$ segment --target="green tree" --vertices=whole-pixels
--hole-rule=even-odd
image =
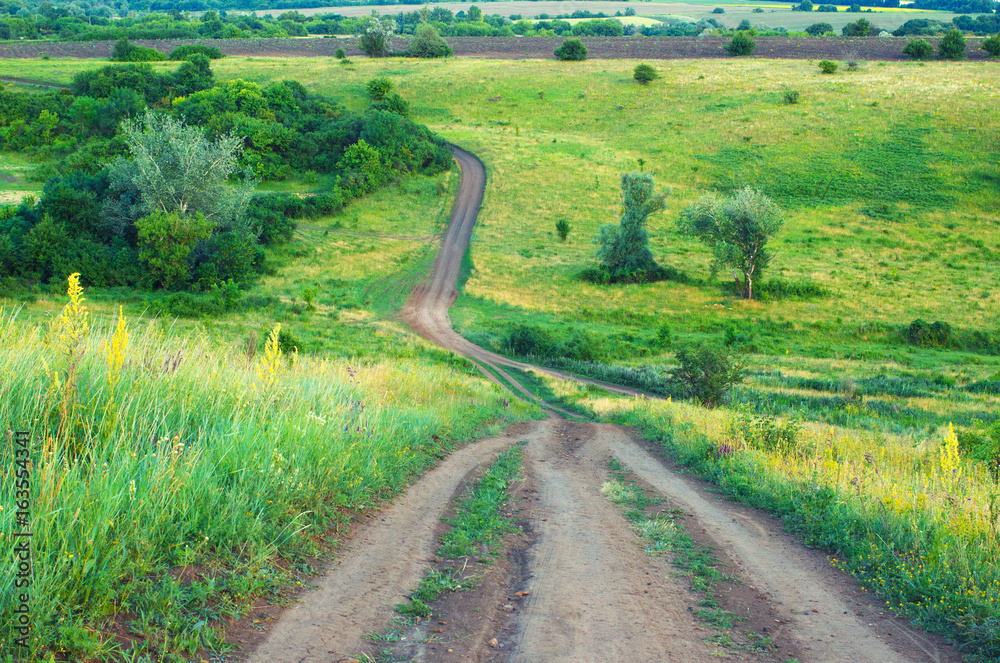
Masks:
[[[607,272],[612,281],[632,280],[643,281],[656,275],[662,270],[655,262],[648,247],[649,239],[645,226],[649,215],[665,209],[664,194],[655,194],[653,177],[649,173],[622,173],[621,180],[621,192],[622,214],[620,224],[607,224],[601,227],[595,241],[599,246],[597,255],[601,262],[601,269]]]
[[[391,37],[395,28],[395,21],[389,17],[380,17],[374,9],[371,16],[363,17],[359,23],[359,33],[360,39],[358,44],[359,48],[371,57],[385,57],[390,53]]]
[[[386,77],[382,76],[369,80],[366,84],[366,92],[373,101],[377,101],[381,100],[393,89],[394,85],[392,81]]]
[[[742,31],[736,33],[729,43],[724,48],[729,54],[735,56],[748,56],[752,54],[756,47],[756,42],[748,32]]]
[[[1000,56],[1000,33],[998,33],[989,38],[985,39],[981,44],[981,49],[985,51],[990,55],[995,57]]]
[[[483,12],[479,7],[475,5],[471,5],[467,13],[468,18],[469,22],[483,22]]]
[[[766,249],[768,242],[783,225],[782,211],[769,197],[754,189],[747,186],[726,200],[712,193],[704,196],[682,212],[678,224],[680,231],[698,238],[712,249],[714,258],[713,273],[722,267],[731,268],[740,295],[748,299],[752,299],[754,281],[759,280],[774,255]]]
[[[716,345],[698,344],[686,344],[678,349],[675,358],[678,366],[670,372],[668,379],[684,396],[697,399],[704,406],[713,408],[722,403],[732,387],[743,380],[743,370],[738,361],[723,348]]]
[[[860,18],[855,22],[845,25],[842,29],[843,36],[852,37],[864,37],[873,34],[877,34],[877,30],[873,27],[869,21],[863,18]]]
[[[148,270],[147,275],[153,286],[158,285],[169,290],[184,284],[190,279],[189,256],[199,241],[206,240],[212,233],[212,224],[200,212],[190,216],[183,216],[175,211],[169,212],[158,211],[138,220],[136,224],[139,244],[139,258]]]
[[[559,60],[568,61],[582,61],[586,59],[588,51],[586,47],[579,38],[569,38],[564,40],[561,46],[555,49],[554,54]]]
[[[364,177],[364,191],[370,191],[376,189],[384,183],[387,175],[380,151],[362,139],[358,142],[348,147],[338,164],[338,168],[348,172],[355,171]]]
[[[565,242],[571,229],[570,225],[566,219],[559,219],[556,224],[556,231],[561,241]]]
[[[640,63],[634,68],[633,75],[634,79],[644,86],[658,77],[656,70],[651,65],[644,63]]]
[[[407,57],[432,58],[445,57],[453,55],[453,51],[441,36],[434,26],[427,24],[421,24],[416,27],[415,36],[408,45],[406,52]]]
[[[966,42],[962,32],[956,29],[951,29],[943,36],[938,45],[938,53],[940,58],[947,59],[963,59],[966,48]]]
[[[815,23],[809,26],[805,29],[806,33],[814,37],[824,35],[824,34],[833,32],[833,26],[829,23],[821,22],[819,23]]]
[[[46,109],[41,110],[36,122],[40,137],[43,142],[48,144],[51,140],[53,130],[58,126],[59,118],[57,114],[53,113]]]
[[[183,218],[198,213],[216,228],[247,230],[245,213],[256,183],[249,172],[244,172],[242,181],[232,187],[226,181],[238,171],[237,158],[242,149],[243,139],[232,134],[223,135],[214,142],[209,142],[200,128],[187,126],[180,120],[147,112],[140,118],[123,122],[120,129],[132,157],[129,161],[120,157],[110,165],[110,179],[114,189],[127,190],[133,187],[139,191],[142,212],[147,215],[158,212],[166,214],[176,213]]]
[[[914,60],[925,60],[929,58],[933,55],[933,48],[930,43],[923,39],[909,40],[903,50],[903,54]]]
[[[202,53],[193,53],[179,67],[173,76],[174,86],[177,92],[183,95],[188,95],[194,92],[211,88],[214,84],[214,75],[210,67],[210,60],[208,56]]]

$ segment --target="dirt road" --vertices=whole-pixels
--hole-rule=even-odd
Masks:
[[[721,657],[746,660],[830,663],[958,663],[962,657],[941,638],[910,628],[833,567],[824,554],[802,547],[768,515],[728,502],[693,480],[677,473],[628,428],[555,418],[515,426],[502,436],[474,443],[451,455],[401,496],[384,513],[364,524],[317,590],[304,594],[299,605],[285,612],[268,637],[250,657],[253,662],[349,661],[358,656],[376,657],[384,645],[363,637],[388,625],[394,609],[434,564],[435,531],[463,483],[507,446],[525,440],[525,472],[531,487],[521,486],[517,499],[533,537],[510,571],[486,590],[476,608],[462,607],[452,620],[467,623],[461,633],[448,633],[449,620],[441,619],[442,629],[419,624],[394,650],[406,660],[448,663],[455,661],[505,661],[520,663],[607,661],[709,661]],[[691,614],[699,603],[663,558],[647,555],[620,511],[599,492],[614,457],[654,495],[681,512],[690,535],[715,549],[727,574],[737,578],[721,601],[725,609],[746,620],[776,645],[778,649],[733,651]],[[403,314],[417,332],[434,343],[467,356],[494,380],[487,367],[505,377],[516,390],[531,397],[503,368],[535,369],[474,346],[452,330],[448,316],[462,257],[469,244],[485,184],[483,165],[469,153],[455,150],[463,175],[451,222],[430,278],[411,295]],[[611,390],[628,394],[632,391],[609,384]]]

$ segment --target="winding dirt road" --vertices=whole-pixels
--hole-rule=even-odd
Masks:
[[[888,612],[830,564],[826,555],[805,548],[785,533],[776,519],[720,498],[698,482],[677,473],[629,428],[552,418],[513,427],[499,437],[478,441],[452,454],[395,501],[385,512],[362,525],[336,565],[329,569],[317,590],[302,595],[300,604],[284,613],[267,638],[248,659],[256,663],[326,663],[378,656],[384,645],[363,637],[386,627],[394,609],[434,564],[435,532],[463,484],[510,444],[525,442],[525,481],[515,498],[533,535],[515,570],[499,581],[497,600],[448,619],[475,622],[461,637],[421,624],[410,635],[414,643],[401,643],[407,660],[449,663],[453,661],[560,662],[705,662],[719,658],[784,662],[795,658],[804,663],[958,663],[962,657],[941,638],[914,629]],[[717,633],[692,619],[698,601],[662,558],[645,553],[621,512],[599,492],[614,457],[648,490],[682,513],[687,531],[714,548],[727,573],[740,579],[722,604],[772,639],[779,649],[764,652],[720,646]],[[463,255],[468,248],[486,181],[483,165],[473,156],[456,148],[462,178],[451,222],[429,279],[413,293],[402,314],[419,334],[439,346],[466,355],[496,382],[494,371],[527,398],[536,399],[503,369],[511,366],[576,379],[570,375],[510,360],[476,346],[452,331],[448,315]],[[633,395],[632,390],[606,384],[611,391]]]

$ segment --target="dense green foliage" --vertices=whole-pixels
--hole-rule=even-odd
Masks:
[[[918,39],[914,40],[910,40],[903,49],[903,53],[913,60],[925,60],[930,58],[933,54],[934,50],[930,43],[923,39]]]
[[[855,22],[845,25],[842,29],[843,36],[850,37],[864,37],[872,35],[877,35],[879,31],[877,27],[873,26],[866,18],[860,18]]]
[[[392,93],[363,113],[349,113],[329,97],[310,94],[294,80],[262,86],[239,80],[216,86],[207,56],[196,52],[174,72],[158,73],[147,64],[110,66],[77,74],[69,91],[28,95],[0,90],[0,148],[63,159],[38,171],[49,178],[37,205],[30,202],[0,210],[0,275],[17,278],[21,283],[63,281],[70,272],[81,272],[86,284],[95,286],[140,285],[210,291],[230,282],[243,285],[266,268],[260,246],[288,240],[294,226],[290,218],[339,211],[347,201],[374,191],[405,172],[435,173],[450,168],[452,154],[441,139],[405,118],[407,101]],[[336,176],[332,189],[305,202],[270,196],[251,202],[250,179],[281,180],[298,170]],[[153,213],[188,217],[199,212],[211,224],[211,231],[183,235],[196,240],[169,238],[161,232],[158,249],[139,236],[164,220]],[[197,156],[204,156],[206,167],[192,167]],[[122,121],[139,115],[145,118],[139,123]],[[171,262],[171,267],[154,266],[152,261]],[[238,172],[244,186],[232,184]]]
[[[829,33],[833,33],[833,29],[832,24],[821,22],[819,23],[815,23],[807,27],[805,31],[812,36],[820,36]]]
[[[754,281],[761,279],[763,272],[774,255],[766,246],[783,224],[782,211],[770,198],[748,186],[737,191],[732,197],[724,199],[714,194],[708,194],[683,210],[678,221],[678,228],[683,232],[698,238],[713,250],[713,269],[730,268],[733,272],[739,294],[748,299],[752,298]]]
[[[938,52],[940,58],[947,59],[960,59],[964,57],[966,46],[965,38],[959,30],[954,29],[948,31],[939,42],[938,47]]]
[[[734,385],[742,381],[743,370],[740,364],[726,348],[717,345],[705,344],[682,345],[677,349],[675,359],[677,366],[669,373],[669,382],[676,386],[679,392],[687,397],[695,399],[706,407],[715,407],[723,402]]]
[[[749,32],[741,31],[735,34],[729,43],[725,44],[725,49],[730,55],[737,56],[748,56],[752,54],[756,47],[756,43],[752,36]]]
[[[111,60],[119,62],[145,62],[162,61],[168,59],[163,54],[154,49],[134,45],[130,44],[127,38],[123,37],[116,42],[112,50],[111,56]]]
[[[191,55],[198,54],[204,55],[210,59],[222,59],[224,56],[219,49],[208,46],[195,44],[193,45],[183,45],[176,48],[171,51],[168,56],[168,60],[180,61],[187,60]]]
[[[644,63],[641,63],[636,65],[633,71],[633,78],[641,84],[645,85],[656,79],[658,76],[655,68],[648,64]]]
[[[838,63],[828,60],[824,60],[819,61],[818,65],[820,69],[823,74],[833,74],[837,71],[838,67]]]
[[[987,52],[993,57],[1000,56],[1000,33],[983,41],[981,45],[981,49]]]
[[[587,49],[580,39],[570,38],[564,41],[560,46],[555,49],[554,54],[559,60],[570,61],[581,61],[586,59],[587,55]]]
[[[372,16],[362,17],[358,30],[360,38],[357,46],[371,57],[384,57],[389,54],[391,43],[391,37],[396,28],[396,24],[390,17],[380,17],[376,15]]]
[[[654,192],[655,183],[652,175],[645,173],[623,173],[621,177],[621,198],[622,212],[619,224],[602,225],[594,241],[599,245],[597,256],[600,260],[600,270],[606,274],[610,282],[644,282],[662,277],[662,269],[655,262],[649,248],[649,238],[646,226],[649,215],[665,209],[665,196]]]
[[[416,29],[415,36],[408,44],[406,52],[407,56],[411,57],[432,58],[445,57],[453,55],[453,51],[433,25],[421,25]]]

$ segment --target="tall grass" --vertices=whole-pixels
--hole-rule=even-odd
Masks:
[[[915,447],[901,440],[813,426],[748,425],[745,413],[727,416],[682,404],[647,400],[585,397],[581,401],[607,421],[636,426],[647,438],[658,441],[677,458],[722,487],[731,496],[782,515],[789,529],[798,533],[806,543],[834,553],[831,562],[849,572],[884,599],[887,608],[913,618],[926,627],[952,636],[969,652],[991,661],[1000,655],[1000,489],[983,466],[960,457],[954,431],[949,426],[934,442]],[[784,435],[763,434],[783,429]]]
[[[261,352],[217,341],[203,334],[176,335],[161,321],[91,320],[79,290],[62,315],[50,325],[23,323],[15,310],[0,310],[0,430],[31,430],[34,579],[32,590],[32,656],[62,650],[73,659],[113,649],[98,633],[112,621],[127,624],[133,636],[154,643],[153,653],[223,648],[213,620],[245,611],[256,594],[274,589],[272,560],[312,550],[327,527],[348,511],[392,494],[455,444],[490,426],[532,416],[531,407],[508,404],[496,389],[472,375],[417,360],[331,361],[281,352],[275,331]],[[0,445],[0,551],[0,648],[11,647],[14,563],[13,444]],[[174,580],[178,567],[200,568],[201,580],[190,585]],[[171,602],[186,601],[191,610],[178,612]]]

